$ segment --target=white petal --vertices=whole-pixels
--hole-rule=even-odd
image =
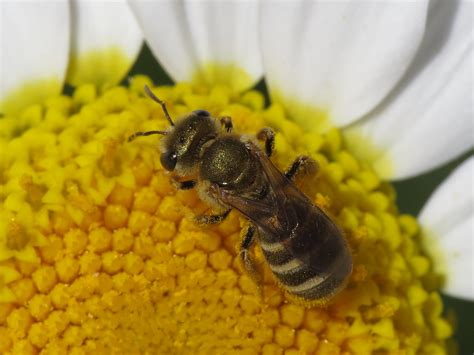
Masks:
[[[46,97],[60,93],[63,83],[68,57],[70,26],[69,7],[67,1],[57,1],[40,2],[30,1],[0,1],[0,113],[13,114],[22,108],[30,104],[40,102]]]
[[[436,190],[422,210],[419,219],[422,226],[426,233],[425,247],[434,259],[434,267],[436,272],[444,273],[446,277],[446,282],[443,289],[445,293],[456,297],[474,300],[474,252],[473,248],[474,240],[474,158],[471,157],[453,172]]]
[[[363,121],[356,123],[349,131],[349,143],[354,145],[362,139],[370,141],[378,148],[379,153],[375,160],[375,166],[380,174],[386,178],[398,179],[410,177],[432,169],[446,162],[472,147],[474,141],[473,124],[473,26],[473,2],[438,1],[430,8],[427,25],[426,36],[423,41],[419,52],[405,77],[386,101]],[[386,169],[390,164],[392,169]]]
[[[258,22],[258,3],[254,1],[205,1],[176,1],[170,0],[154,2],[150,1],[130,0],[131,5],[144,32],[146,39],[154,54],[175,81],[198,81],[207,85],[220,84],[226,84],[237,90],[241,90],[247,88],[256,82],[262,75],[261,61],[258,40],[257,26]]]
[[[283,100],[289,111],[295,119],[309,129],[318,124],[317,117],[310,118],[312,113],[294,109],[295,101],[308,105],[329,116],[331,123],[341,127],[359,118],[377,105],[395,85],[406,70],[415,54],[423,35],[427,9],[427,1],[391,2],[366,1],[360,2],[338,1],[324,1],[308,1],[264,2],[262,10],[262,49],[265,74],[269,85],[272,98]]]
[[[90,82],[94,83],[100,86],[116,84],[124,77],[137,57],[142,44],[143,37],[140,29],[126,0],[103,1],[73,0],[71,4],[73,37],[72,35],[71,63],[68,72],[68,82],[73,85]]]

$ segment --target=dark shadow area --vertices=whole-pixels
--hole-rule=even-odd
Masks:
[[[252,89],[256,90],[263,94],[265,102],[265,107],[268,107],[270,104],[270,98],[268,88],[266,82],[264,78],[262,78]]]
[[[149,47],[144,43],[139,54],[137,59],[132,67],[129,72],[127,77],[122,81],[122,85],[126,84],[126,80],[130,77],[135,75],[142,74],[149,76],[151,78],[155,85],[171,85],[174,83],[170,76],[166,72],[159,63],[154,57]]]
[[[63,95],[72,96],[74,92],[75,88],[75,87],[67,83],[65,83],[63,87],[62,93]]]
[[[401,213],[407,213],[416,216],[418,215],[421,209],[429,197],[439,184],[462,162],[474,153],[474,151],[471,151],[464,154],[460,157],[443,166],[429,172],[416,177],[392,183],[397,191],[397,204]]]
[[[459,348],[458,355],[472,355],[474,352],[474,302],[466,301],[443,295],[443,299],[445,311],[449,313],[454,312],[456,321],[456,325],[454,337]]]

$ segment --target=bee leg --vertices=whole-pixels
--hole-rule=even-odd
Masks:
[[[173,178],[172,177],[171,181],[174,186],[178,189],[183,190],[188,190],[193,188],[196,186],[196,182],[197,181],[193,180],[180,181]]]
[[[195,217],[196,222],[200,224],[217,224],[221,222],[228,216],[232,209],[228,209],[221,214],[219,215],[199,215]]]
[[[245,270],[256,284],[261,292],[261,286],[263,282],[262,271],[257,263],[252,256],[250,252],[250,248],[252,245],[254,240],[255,228],[252,224],[247,229],[246,233],[241,243],[239,255],[240,259]]]
[[[220,118],[221,125],[225,128],[226,132],[229,133],[232,131],[233,127],[232,118],[228,116],[225,116]]]
[[[257,139],[266,141],[265,142],[265,152],[268,157],[272,155],[274,147],[274,141],[275,137],[274,131],[270,128],[267,127],[260,130],[257,134]]]
[[[313,174],[318,170],[318,166],[316,162],[311,158],[307,156],[301,155],[303,156],[298,156],[293,162],[291,166],[286,170],[285,175],[288,179],[293,180],[296,174],[303,170],[305,174]]]

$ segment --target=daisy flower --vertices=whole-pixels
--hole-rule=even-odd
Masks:
[[[473,228],[473,157],[461,164],[435,191],[417,218],[398,212],[393,181],[422,174],[449,161],[472,149],[472,3],[466,1],[360,2],[295,1],[287,2],[106,1],[102,2],[61,0],[48,2],[0,2],[0,114],[0,352],[9,354],[62,353],[160,353],[369,354],[374,352],[443,354],[449,351],[453,326],[444,316],[439,289],[451,296],[473,300],[472,234]],[[168,123],[160,107],[143,94],[144,84],[166,103],[173,119],[196,109],[207,109],[214,117],[231,116],[238,133],[254,134],[267,125],[276,131],[274,163],[283,170],[299,154],[311,155],[319,165],[318,173],[297,182],[312,201],[329,213],[343,231],[352,252],[354,266],[347,287],[326,305],[315,306],[289,297],[272,276],[257,245],[252,252],[264,264],[261,291],[239,264],[238,249],[246,219],[234,211],[219,225],[204,228],[193,223],[193,216],[210,210],[193,191],[176,191],[159,161],[155,137],[125,142],[132,132],[167,128]],[[175,84],[156,87],[146,75],[127,76],[144,40]],[[251,88],[263,78],[268,86],[270,105],[262,93]]]

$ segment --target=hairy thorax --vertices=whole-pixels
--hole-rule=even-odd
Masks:
[[[210,145],[203,154],[200,169],[200,175],[203,180],[208,180],[211,184],[215,184],[224,189],[243,192],[249,189],[257,179],[258,163],[247,149],[244,143],[238,137],[229,135],[212,141]]]

